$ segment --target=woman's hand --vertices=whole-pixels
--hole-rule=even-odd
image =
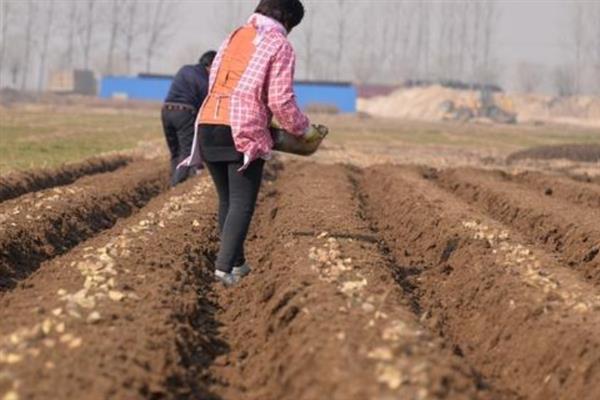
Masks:
[[[325,137],[328,133],[328,129],[326,126],[322,125],[318,125],[312,124],[309,128],[308,130],[303,137],[303,140],[309,143],[319,140]]]

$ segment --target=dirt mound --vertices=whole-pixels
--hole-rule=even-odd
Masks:
[[[401,88],[386,96],[358,100],[358,110],[375,116],[393,118],[400,118],[433,121],[442,120],[445,114],[444,103],[450,101],[456,105],[462,105],[473,104],[476,99],[476,93],[471,91],[461,91],[439,86],[430,86],[425,88],[416,87],[412,88]]]
[[[588,162],[600,162],[600,144],[572,144],[570,145],[541,146],[519,151],[512,154],[507,157],[507,162],[512,163],[520,160],[535,159],[541,159],[545,160],[554,159],[565,159],[573,161]]]
[[[514,94],[510,96],[515,108],[519,112],[519,122],[541,122],[572,123],[596,126],[600,126],[600,98],[588,96],[558,97],[554,97],[532,94]]]
[[[67,164],[58,168],[33,170],[10,173],[6,175],[0,176],[0,202],[20,196],[23,194],[72,183],[83,176],[112,171],[124,166],[131,162],[132,158],[128,156],[116,155],[115,156],[95,157],[80,162]]]
[[[454,109],[460,109],[466,112],[471,111],[470,119],[475,115],[481,101],[481,92],[472,90],[459,90],[437,85],[422,87],[401,88],[385,96],[366,98],[360,98],[358,102],[358,110],[379,117],[412,119],[430,121],[435,121],[444,119],[450,103]],[[518,122],[562,123],[594,127],[600,127],[600,98],[587,96],[561,98],[539,95],[529,95],[496,93],[492,95],[493,101],[499,108],[510,114],[516,114]]]

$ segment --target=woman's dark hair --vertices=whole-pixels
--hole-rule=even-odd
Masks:
[[[213,49],[209,51],[205,52],[199,59],[198,63],[206,68],[210,68],[217,53]]]
[[[276,20],[285,26],[288,31],[300,24],[304,16],[304,7],[300,0],[261,0],[255,11],[255,12],[266,16]]]

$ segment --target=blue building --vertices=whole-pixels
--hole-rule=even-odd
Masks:
[[[342,113],[356,113],[357,89],[349,83],[298,81],[295,84],[295,90],[300,107],[304,109],[333,108]],[[167,94],[172,80],[172,76],[141,74],[137,77],[117,76],[109,76],[101,78],[100,97],[105,98],[119,98],[152,101],[163,101]]]

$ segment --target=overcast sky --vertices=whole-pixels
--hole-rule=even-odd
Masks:
[[[560,39],[562,31],[566,22],[565,18],[567,9],[566,5],[577,0],[497,0],[500,10],[499,35],[499,43],[501,47],[501,58],[511,62],[523,60],[547,64],[558,64],[561,60],[561,46]],[[232,0],[181,0],[181,7],[184,11],[185,19],[182,23],[182,27],[178,34],[181,40],[191,45],[198,42],[207,43],[211,42],[211,36],[217,42],[220,36],[209,35],[215,23],[206,18],[216,17],[218,21],[219,8],[223,2],[227,2]],[[398,0],[348,0],[354,6],[369,4],[376,6],[383,3],[394,3]],[[250,12],[258,1],[252,0],[247,0],[245,8]],[[315,0],[321,3],[335,3],[336,0]],[[311,13],[311,2],[306,2],[307,13]],[[301,25],[299,30],[291,35],[292,40],[303,29]],[[591,2],[600,0],[585,0],[581,2]],[[431,3],[442,3],[442,1],[431,1]],[[376,21],[367,19],[370,24]]]
[[[564,59],[564,47],[561,43],[561,34],[564,34],[567,11],[564,0],[530,0],[526,1],[520,0],[506,0],[499,3],[502,11],[499,27],[499,41],[501,58],[509,62],[518,62],[522,60],[551,65],[556,65]]]
[[[565,47],[561,40],[567,25],[568,4],[576,0],[498,0],[499,14],[496,56],[503,65],[504,75],[508,74],[516,64],[523,61],[542,64],[552,67],[565,61]],[[179,52],[172,61],[185,59],[185,51],[193,50],[198,52],[207,47],[216,46],[223,39],[224,31],[219,32],[225,10],[222,4],[232,0],[181,0],[181,7],[185,16],[177,33],[178,40],[186,44],[184,53]],[[397,3],[397,0],[350,0],[351,7],[357,8],[371,5],[375,11],[384,4]],[[302,51],[301,40],[303,25],[290,36],[298,52]],[[329,4],[333,8],[335,0],[305,1],[308,14],[312,13],[315,3]],[[249,13],[256,4],[254,0],[243,1],[245,14]],[[361,23],[375,24],[377,19],[363,14]],[[299,67],[299,76],[303,73],[301,65]],[[440,0],[430,2],[440,4]],[[600,0],[584,0],[590,2]],[[171,67],[176,68],[175,62]],[[243,22],[241,17],[238,22]],[[197,55],[193,54],[192,59]]]

